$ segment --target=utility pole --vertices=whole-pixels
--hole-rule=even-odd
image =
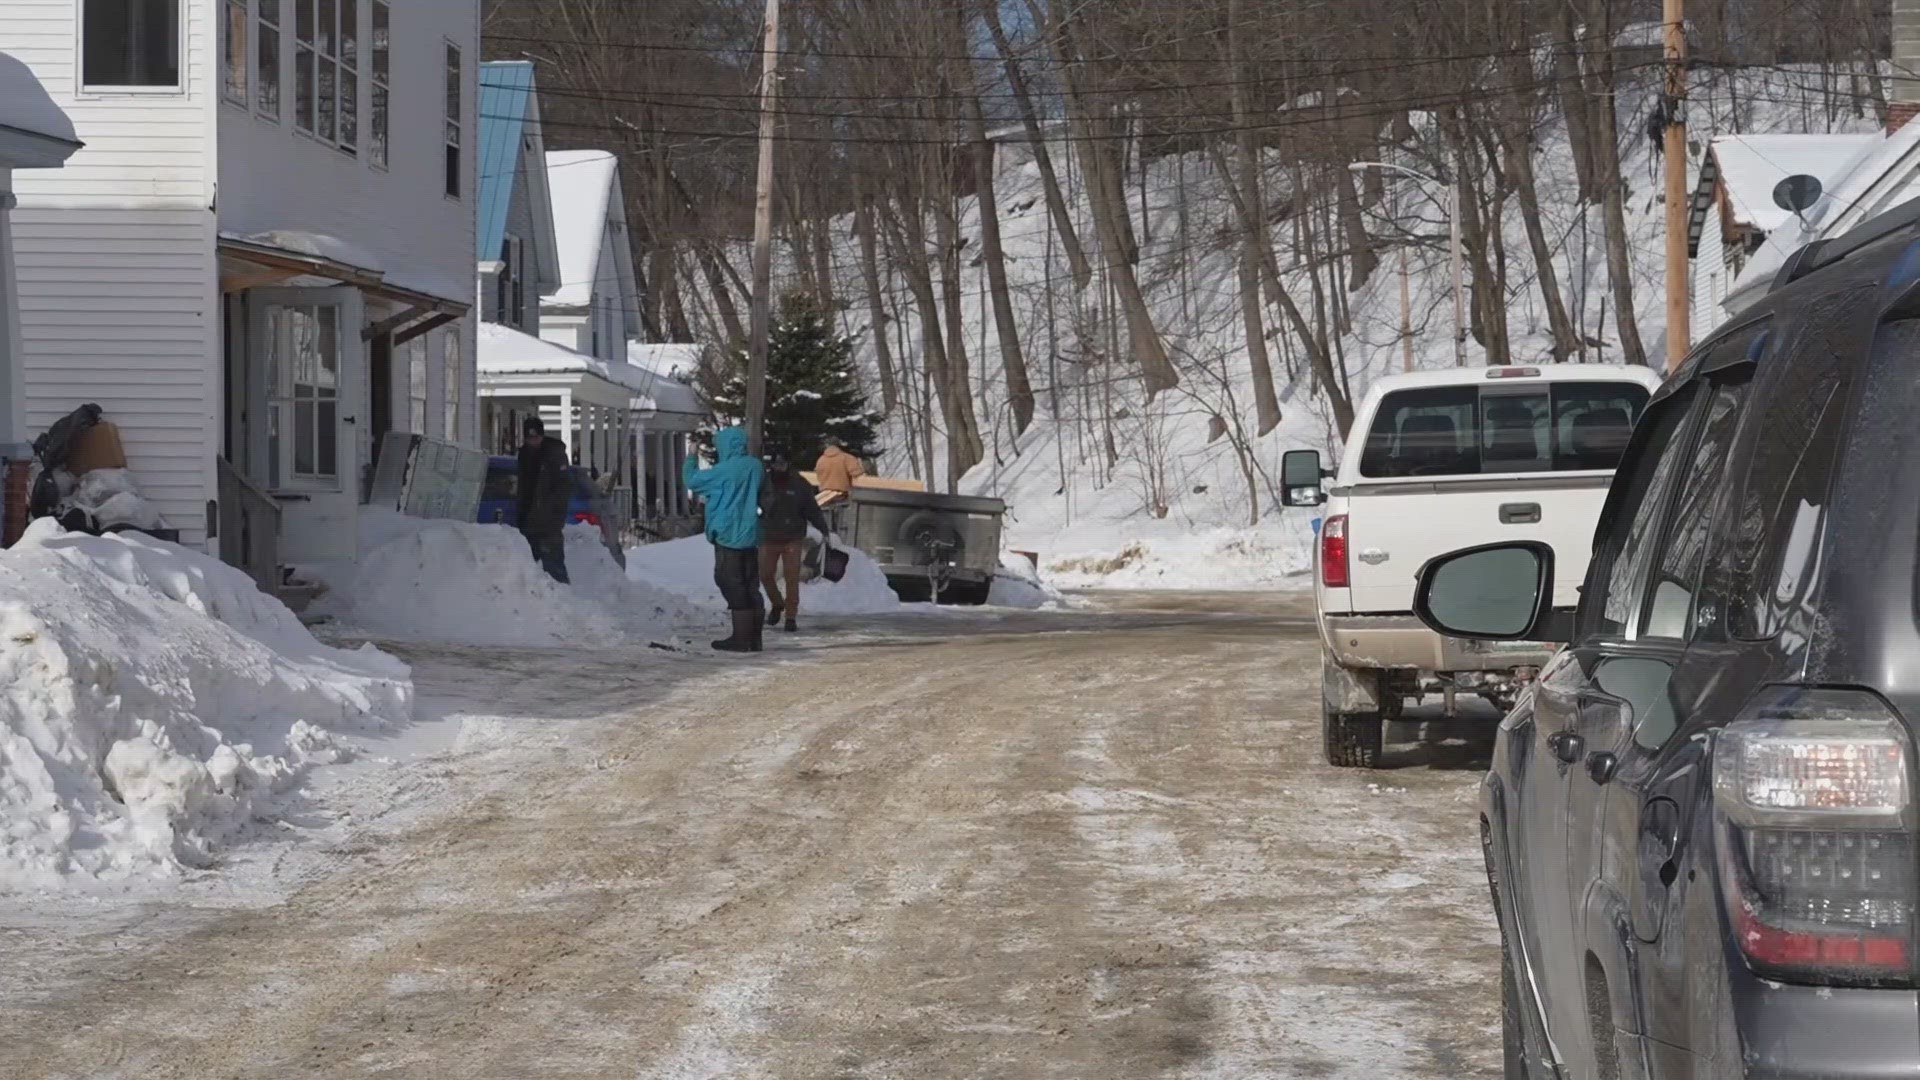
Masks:
[[[1666,267],[1667,283],[1667,372],[1675,371],[1690,349],[1690,298],[1687,247],[1687,127],[1686,108],[1688,85],[1684,0],[1664,0],[1667,126],[1665,136]]]
[[[766,9],[753,261],[746,412],[750,454],[757,459],[762,453],[767,389],[767,375],[771,312],[771,256],[775,137],[777,122],[777,64],[779,44],[779,0],[767,0]]]

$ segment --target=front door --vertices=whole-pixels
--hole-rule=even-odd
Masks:
[[[339,287],[314,289],[259,289],[249,293],[249,358],[260,378],[250,390],[256,401],[251,413],[264,421],[250,426],[252,477],[273,495],[282,507],[281,559],[288,562],[352,559],[357,551],[357,390],[364,361],[362,296],[356,288]]]

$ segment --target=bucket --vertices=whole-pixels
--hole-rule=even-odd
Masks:
[[[824,559],[823,576],[828,582],[839,582],[844,578],[850,562],[850,558],[846,551],[839,549],[827,549]]]

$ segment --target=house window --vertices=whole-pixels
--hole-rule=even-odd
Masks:
[[[425,334],[413,338],[405,344],[409,385],[410,422],[409,431],[414,434],[425,435],[428,410],[428,352]]]
[[[370,122],[368,159],[375,167],[384,168],[388,165],[390,76],[390,6],[382,0],[374,0],[371,9],[371,92]]]
[[[462,397],[462,342],[460,329],[456,326],[449,328],[443,336],[442,349],[444,372],[443,382],[444,392],[443,438],[450,442],[457,442],[459,434],[459,414]]]
[[[335,39],[339,97],[337,148],[350,156],[357,154],[359,131],[358,101],[359,97],[359,47],[358,0],[338,0],[338,32]]]
[[[460,49],[449,42],[446,47],[446,126],[445,149],[445,191],[448,197],[460,198],[462,186],[461,167],[461,123],[463,115],[463,94],[462,59]]]
[[[338,401],[341,347],[338,309],[330,305],[276,307],[269,312],[271,367],[273,375],[269,439],[275,484],[339,482]]]
[[[299,130],[311,134],[317,133],[316,105],[317,57],[314,38],[317,6],[316,0],[293,0],[295,7],[295,36],[296,40],[295,73],[295,122]]]
[[[249,98],[248,41],[249,19],[246,0],[225,0],[223,28],[223,95],[228,101],[245,108]]]
[[[509,235],[504,238],[500,254],[501,270],[496,280],[496,321],[521,329],[525,328],[525,293],[523,272],[524,246],[519,237]]]
[[[178,89],[181,84],[180,0],[82,0],[82,85],[86,88],[110,88]]]
[[[281,116],[281,0],[257,0],[257,69],[254,102],[256,110],[263,116],[278,122]]]

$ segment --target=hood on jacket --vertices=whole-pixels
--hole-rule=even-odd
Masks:
[[[714,437],[717,461],[722,462],[744,456],[747,452],[749,438],[744,428],[736,426],[719,430]]]

